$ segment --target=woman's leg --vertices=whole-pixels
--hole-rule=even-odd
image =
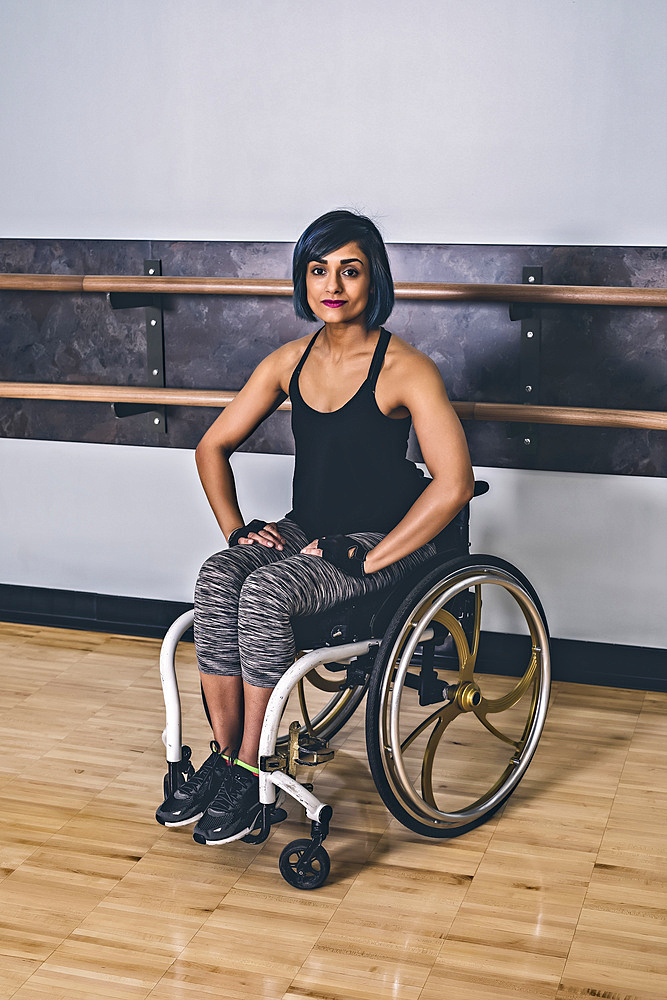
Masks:
[[[164,825],[176,826],[197,821],[203,814],[228,777],[229,766],[242,740],[244,709],[243,689],[238,651],[237,624],[239,593],[247,575],[260,566],[299,551],[308,542],[302,531],[292,522],[282,520],[279,525],[286,543],[282,551],[259,545],[234,546],[209,558],[204,564],[198,578],[195,596],[195,638],[200,675],[215,739],[210,756],[186,783],[166,798],[156,812],[157,821]]]
[[[242,679],[240,675],[225,675],[200,672],[200,677],[214,739],[225,753],[233,755],[236,749],[241,745],[243,729],[244,701]]]
[[[257,687],[244,682],[243,686],[244,700],[244,717],[243,740],[237,755],[239,760],[248,765],[256,768],[258,764],[259,742],[266,709],[273,688]]]
[[[242,667],[245,711],[244,733],[239,758],[247,764],[257,767],[259,740],[267,703],[275,684],[294,660],[296,654],[291,619],[329,609],[351,598],[379,591],[396,584],[405,574],[435,553],[435,546],[431,542],[399,562],[367,577],[359,578],[350,576],[319,557],[299,554],[282,561],[260,567],[248,576],[242,587],[238,610],[239,638],[238,643]],[[377,544],[383,536],[377,533],[357,533],[351,537],[370,545]]]
[[[282,551],[259,545],[238,545],[211,556],[202,566],[195,590],[195,642],[201,681],[215,739],[220,747],[233,754],[241,744],[243,732],[244,703],[238,642],[238,607],[241,588],[248,575],[261,566],[279,561],[299,551],[307,542],[304,533],[292,522],[283,519],[279,523],[279,529],[286,541]]]
[[[267,704],[276,683],[293,661],[295,653],[291,618],[324,610],[352,597],[384,589],[396,583],[405,573],[435,552],[435,547],[431,543],[400,562],[368,577],[354,579],[319,557],[298,554],[261,566],[248,575],[242,587],[238,607],[238,640],[243,679],[244,703],[244,724],[243,739],[236,763],[230,770],[229,779],[220,788],[196,826],[193,835],[196,842],[211,845],[222,844],[242,837],[254,827],[260,811],[257,771],[259,740]],[[355,538],[376,545],[382,535],[366,533]]]

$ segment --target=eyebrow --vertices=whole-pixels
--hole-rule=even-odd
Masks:
[[[341,260],[341,265],[346,265],[355,262],[361,264],[363,267],[363,262],[358,258],[347,258]],[[327,264],[327,258],[316,258],[316,263]]]

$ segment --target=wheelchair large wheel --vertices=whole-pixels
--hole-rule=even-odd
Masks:
[[[369,687],[366,715],[366,736],[369,761],[375,784],[387,807],[405,826],[425,836],[440,838],[461,835],[485,821],[504,803],[518,785],[534,753],[544,725],[550,690],[549,638],[545,617],[536,593],[525,577],[512,565],[493,556],[475,555],[454,559],[431,571],[404,601],[389,625],[376,659]]]

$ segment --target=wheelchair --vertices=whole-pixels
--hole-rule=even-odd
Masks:
[[[469,509],[467,505],[436,540],[437,554],[391,589],[292,623],[298,650],[302,651],[277,684],[269,700],[260,739],[259,762],[260,811],[254,829],[243,840],[259,845],[287,815],[277,802],[287,793],[305,808],[312,836],[291,841],[280,854],[279,870],[289,884],[300,889],[316,889],[326,881],[331,863],[324,845],[334,810],[315,796],[312,784],[297,781],[297,769],[325,763],[335,756],[330,743],[366,697],[365,731],[368,760],[376,788],[391,813],[408,829],[429,838],[454,838],[482,824],[501,808],[519,784],[535,752],[545,723],[550,691],[549,627],[534,587],[514,565],[491,555],[469,555]],[[170,794],[194,773],[190,748],[182,744],[180,702],[174,661],[178,642],[193,622],[193,610],[177,618],[165,635],[160,652],[160,669],[167,722],[163,733],[168,769],[164,779],[164,795]],[[297,716],[282,733],[280,725],[289,702]],[[488,492],[488,483],[476,483],[475,496]]]

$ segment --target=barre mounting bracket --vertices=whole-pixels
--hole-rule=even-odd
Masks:
[[[520,363],[520,399],[523,404],[538,405],[540,397],[540,365],[542,325],[539,307],[530,303],[511,303],[509,309],[510,320],[521,322]],[[538,437],[538,425],[527,423],[509,423],[507,432],[509,437],[523,437],[524,454],[533,460],[537,457]],[[522,284],[543,284],[543,266],[524,266],[522,272]]]
[[[107,296],[112,309],[145,308],[147,359],[147,386],[165,387],[164,314],[162,296],[157,294],[110,292]],[[167,433],[166,406],[129,403],[113,403],[112,407],[115,417],[120,418],[145,413],[150,413],[152,425],[161,432]],[[160,259],[144,259],[144,276],[162,275],[162,263]]]

